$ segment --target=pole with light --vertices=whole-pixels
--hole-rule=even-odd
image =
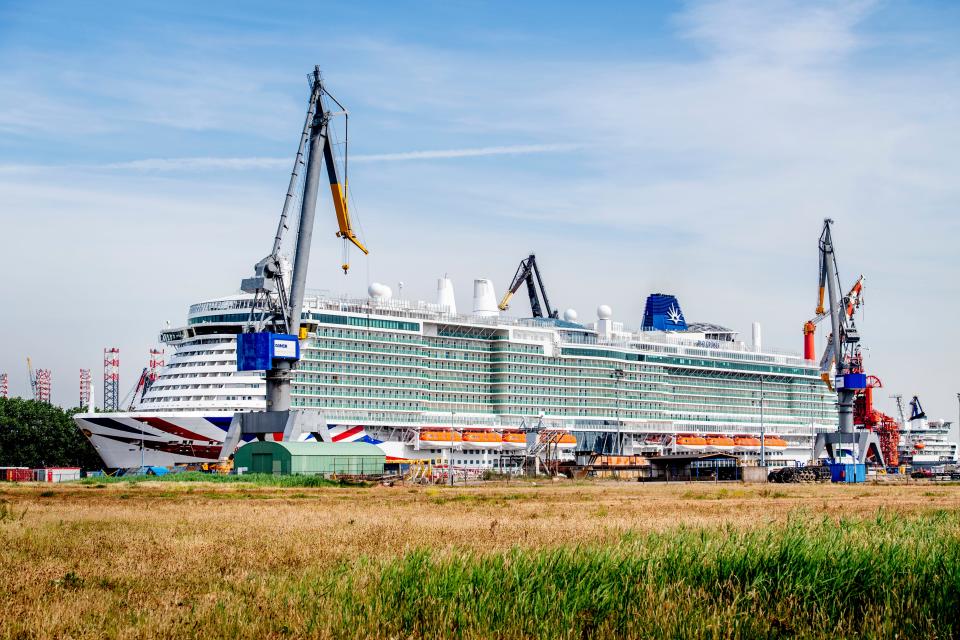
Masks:
[[[623,454],[623,439],[621,431],[620,404],[620,382],[625,376],[625,371],[618,367],[613,370],[612,376],[615,382],[615,412],[617,424],[617,433],[616,454],[622,456]]]

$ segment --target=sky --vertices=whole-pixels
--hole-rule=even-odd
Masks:
[[[308,286],[362,296],[371,281],[383,281],[408,298],[434,300],[437,276],[452,277],[461,309],[470,306],[473,278],[489,277],[501,293],[523,257],[535,250],[552,303],[592,322],[601,303],[628,327],[638,327],[649,292],[677,294],[687,318],[734,327],[748,340],[752,321],[762,322],[765,348],[800,353],[802,324],[815,312],[818,239],[824,217],[832,217],[843,286],[867,276],[860,326],[869,372],[882,379],[879,407],[894,414],[891,394],[920,395],[929,415],[957,420],[960,348],[954,335],[960,316],[960,180],[960,5],[952,2],[857,1],[527,2],[430,1],[325,3],[68,2],[0,0],[0,245],[7,271],[0,281],[0,370],[10,373],[11,394],[29,395],[25,356],[53,372],[53,400],[66,406],[77,405],[79,367],[92,368],[99,396],[103,346],[121,348],[121,397],[132,388],[164,323],[182,324],[190,303],[232,293],[270,247],[304,116],[308,71],[320,64],[330,91],[350,110],[350,186],[358,229],[372,255],[353,256],[351,273],[344,277],[331,203],[321,194]],[[519,298],[511,312],[527,311]]]

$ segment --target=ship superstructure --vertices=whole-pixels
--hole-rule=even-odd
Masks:
[[[910,403],[911,413],[909,419],[905,419],[903,413],[902,396],[895,396],[901,419],[898,448],[901,462],[917,467],[953,464],[958,460],[958,443],[950,439],[952,422],[941,419],[929,419],[923,409],[918,397],[914,396]]]
[[[525,432],[535,425],[543,433],[558,434],[553,439],[567,456],[575,450],[648,456],[685,451],[728,451],[749,459],[759,459],[762,436],[767,462],[808,461],[816,434],[836,428],[835,399],[820,378],[817,363],[798,356],[769,353],[737,340],[734,332],[712,323],[686,323],[673,296],[656,297],[657,317],[645,318],[643,324],[683,328],[629,331],[613,320],[611,308],[601,304],[596,322],[582,325],[570,310],[561,318],[513,318],[500,315],[490,281],[476,280],[473,313],[456,314],[449,280],[441,280],[439,303],[414,302],[391,298],[387,287],[373,284],[369,298],[307,295],[301,321],[310,329],[293,382],[293,406],[321,410],[334,440],[364,440],[379,444],[391,459],[442,458],[469,468],[492,468],[527,445]],[[214,460],[234,412],[264,408],[263,374],[236,371],[236,336],[250,319],[253,296],[241,294],[192,305],[186,326],[165,331],[160,338],[174,353],[133,413],[77,416],[77,421],[110,467]]]

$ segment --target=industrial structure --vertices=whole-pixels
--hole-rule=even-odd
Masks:
[[[509,307],[509,302],[519,289],[522,284],[526,284],[532,314],[532,318],[543,318],[546,310],[546,317],[554,319],[559,318],[559,312],[551,307],[534,254],[530,253],[529,257],[521,261],[508,289],[499,303],[498,308],[502,311],[506,311]],[[542,296],[542,305],[539,297]]]
[[[264,441],[247,444],[239,449],[234,460],[234,468],[249,473],[357,476],[368,476],[383,475],[385,458],[384,452],[376,446],[368,443],[283,442]]]
[[[90,369],[81,368],[79,378],[79,402],[78,406],[81,408],[90,407],[91,393],[91,386],[92,382]]]
[[[300,340],[306,339],[313,323],[302,324],[302,318],[321,166],[325,165],[338,225],[337,236],[344,240],[344,258],[341,265],[345,274],[349,270],[348,243],[368,253],[353,230],[348,209],[347,176],[348,140],[345,134],[343,178],[342,183],[334,156],[332,118],[342,114],[347,122],[348,112],[326,88],[318,66],[313,69],[307,113],[271,253],[255,265],[255,276],[242,281],[241,290],[254,296],[246,329],[237,339],[237,366],[240,371],[264,370],[266,385],[266,412],[236,413],[224,444],[222,457],[230,455],[244,434],[253,434],[262,439],[267,434],[282,433],[284,440],[297,440],[301,434],[312,433],[318,439],[328,439],[327,424],[321,413],[312,409],[291,409],[291,387],[293,371],[300,359]],[[305,152],[306,158],[294,258],[288,287],[281,249],[288,223],[289,210],[295,199]],[[335,113],[328,110],[328,98],[341,109]]]
[[[119,388],[120,376],[119,369],[120,363],[119,348],[114,347],[104,348],[103,389],[103,408],[105,412],[114,411],[118,411],[120,407],[120,393]]]
[[[39,402],[51,403],[51,395],[52,375],[50,370],[46,369],[33,369],[32,360],[29,356],[26,358],[28,373],[33,399]]]
[[[151,383],[155,381],[159,372],[165,364],[164,355],[165,353],[163,349],[153,348],[149,352],[148,378]]]
[[[866,392],[868,386],[860,349],[860,336],[855,323],[854,312],[859,306],[863,280],[862,276],[848,295],[841,297],[841,287],[831,229],[832,220],[826,218],[819,241],[819,284],[817,318],[827,317],[830,321],[831,331],[821,363],[821,373],[825,381],[837,393],[838,429],[832,433],[822,433],[818,435],[813,457],[818,460],[825,451],[833,462],[851,457],[861,464],[869,460],[884,465],[881,443],[877,433],[865,429],[855,430],[855,402],[858,395]],[[810,339],[809,327],[815,320],[805,324],[805,339]],[[828,295],[829,307],[824,307],[825,290]],[[832,386],[829,379],[831,367],[834,371]],[[864,402],[864,412],[869,406]],[[871,418],[865,414],[860,419]],[[868,409],[873,410],[871,401]]]

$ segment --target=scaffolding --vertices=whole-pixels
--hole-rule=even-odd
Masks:
[[[119,348],[114,347],[104,348],[104,374],[103,397],[103,407],[104,411],[118,411],[120,402],[119,391]]]

